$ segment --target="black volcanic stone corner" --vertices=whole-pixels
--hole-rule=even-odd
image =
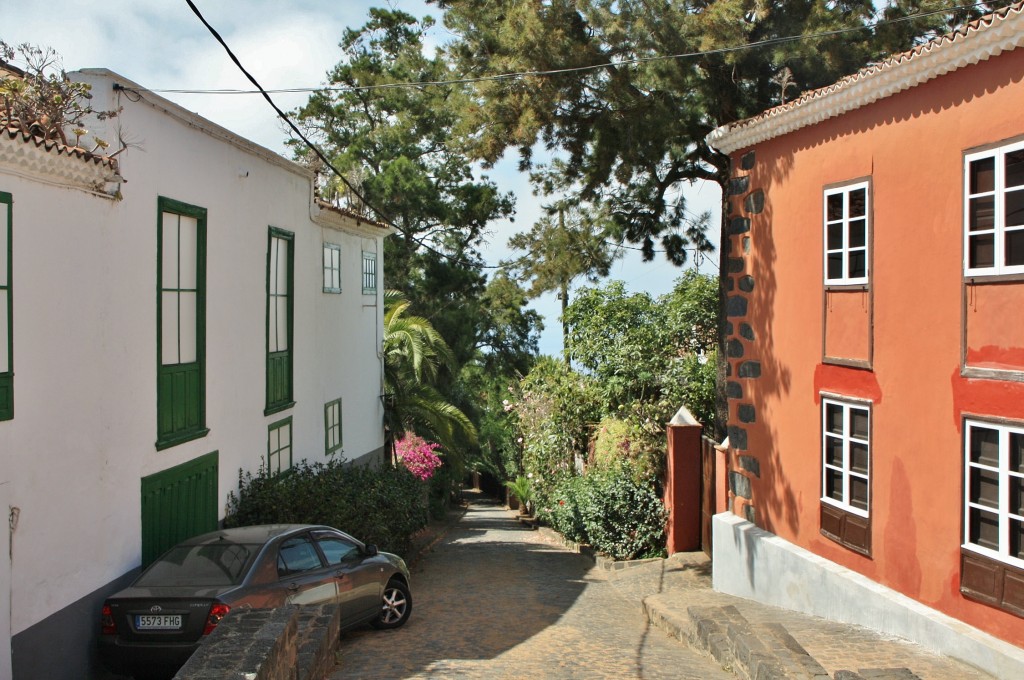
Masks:
[[[733,296],[729,296],[726,305],[726,317],[732,317],[744,316],[747,314],[748,302],[746,298],[742,296],[737,295]]]
[[[743,390],[741,384],[735,381],[726,381],[726,394],[727,398],[738,399],[743,397]]]
[[[750,219],[745,217],[734,217],[729,220],[727,232],[730,235],[736,235],[748,232],[750,231],[751,223]]]
[[[729,179],[728,196],[734,196],[746,193],[749,188],[749,176],[743,176]]]
[[[737,450],[747,450],[747,433],[745,429],[737,426],[730,426],[727,428],[730,447]]]
[[[747,196],[744,200],[744,208],[747,213],[752,214],[759,214],[764,210],[765,202],[764,190],[758,189]]]
[[[759,361],[746,361],[741,363],[738,368],[738,375],[742,378],[759,378],[761,375],[761,366]]]
[[[739,456],[737,460],[740,467],[754,475],[755,477],[760,478],[760,467],[759,460],[752,456]]]
[[[750,499],[752,493],[750,480],[739,472],[731,471],[729,478],[730,489],[735,496]]]

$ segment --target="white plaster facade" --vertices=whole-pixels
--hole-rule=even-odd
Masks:
[[[0,191],[12,197],[12,258],[14,418],[0,421],[0,499],[18,515],[10,534],[11,558],[0,571],[0,634],[13,640],[14,674],[27,677],[84,677],[79,657],[87,656],[98,614],[88,609],[140,565],[140,479],[218,451],[219,519],[229,492],[237,489],[239,469],[255,471],[267,455],[269,424],[292,416],[293,460],[325,460],[325,403],[342,398],[343,456],[351,460],[383,453],[381,361],[383,239],[391,230],[315,203],[311,172],[151,93],[107,70],[87,70],[71,75],[92,85],[96,110],[123,108],[120,115],[91,130],[117,150],[119,137],[132,145],[117,156],[117,168],[36,145],[18,135],[0,135]],[[157,224],[159,196],[207,209],[205,436],[157,451]],[[294,233],[294,407],[265,416],[268,233],[271,226]],[[340,246],[342,292],[323,291],[323,243]],[[40,636],[51,637],[46,653],[78,665],[62,676],[28,658]],[[377,253],[377,291],[363,293],[362,253]],[[11,658],[0,652],[0,680],[11,676]],[[60,625],[59,643],[50,633]],[[63,630],[76,622],[82,631]]]

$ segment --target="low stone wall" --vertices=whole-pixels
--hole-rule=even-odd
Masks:
[[[327,676],[334,664],[334,656],[339,640],[340,617],[338,605],[288,606],[276,609],[237,609],[230,613],[175,676],[175,680],[321,680]]]

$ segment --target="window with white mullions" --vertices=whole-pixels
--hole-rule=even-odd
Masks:
[[[293,362],[292,343],[294,328],[294,233],[271,227],[269,235],[267,265],[267,335],[266,404],[265,415],[289,408],[293,405]]]
[[[869,194],[867,181],[842,187],[826,190],[824,194],[824,276],[826,285],[862,285],[868,283],[869,263]]]
[[[823,458],[822,501],[863,517],[868,517],[870,502],[870,410],[866,406],[832,400],[823,399]]]
[[[328,243],[324,243],[323,248],[323,292],[328,293],[341,293],[341,250],[340,246]]]
[[[376,293],[377,289],[377,261],[375,253],[363,251],[362,256],[362,286],[364,294]]]
[[[992,275],[1024,273],[1024,141],[996,149],[965,155],[965,213],[964,217],[965,249],[965,273],[969,275]]]
[[[292,468],[292,418],[289,417],[268,426],[268,444],[267,469],[270,474],[278,474]]]
[[[194,363],[197,358],[197,317],[199,292],[197,267],[199,235],[198,220],[190,216],[164,212],[162,216],[162,277],[161,288],[162,366]]]
[[[343,443],[342,434],[342,401],[339,397],[339,399],[329,402],[325,406],[325,455],[329,456],[342,450]]]
[[[164,197],[158,197],[157,243],[158,247],[157,278],[157,448],[161,450],[205,435],[208,431],[205,425],[205,256],[207,213],[205,209]]]
[[[966,421],[964,547],[968,549],[1018,567],[1024,567],[1024,427]]]

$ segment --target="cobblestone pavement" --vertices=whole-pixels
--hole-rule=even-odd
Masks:
[[[376,631],[363,627],[343,634],[333,680],[356,678],[650,678],[706,680],[734,678],[712,660],[649,625],[640,606],[642,597],[658,591],[660,575],[648,569],[632,574],[610,573],[595,566],[593,560],[573,552],[516,522],[511,512],[494,503],[475,499],[461,521],[419,562],[413,573],[414,610],[407,626],[395,631]]]

